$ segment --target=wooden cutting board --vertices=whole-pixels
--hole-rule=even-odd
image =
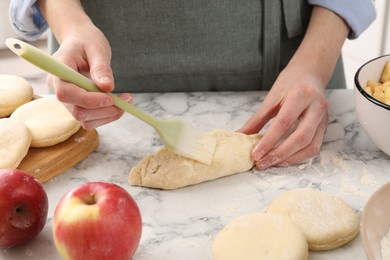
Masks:
[[[99,136],[96,130],[86,130],[80,127],[80,130],[72,136],[63,142],[53,146],[41,148],[30,148],[28,153],[19,166],[18,169],[22,170],[32,175],[42,183],[46,182],[55,177],[63,173],[76,164],[84,159],[95,150],[99,143]]]

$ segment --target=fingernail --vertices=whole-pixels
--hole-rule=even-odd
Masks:
[[[263,170],[271,166],[272,165],[268,162],[270,161],[261,160],[256,163],[256,168],[260,169],[258,170]]]
[[[246,129],[245,128],[243,125],[242,127],[236,130],[236,132],[242,132]]]
[[[126,97],[125,101],[127,102],[131,102],[133,98],[130,94],[128,97]]]
[[[278,163],[277,166],[284,167],[286,167],[291,166],[286,162],[280,162],[282,163]]]
[[[101,76],[100,78],[99,76],[99,81],[102,83],[107,83],[111,82],[111,77],[105,76]]]
[[[255,161],[259,161],[265,154],[265,151],[262,149],[258,147],[260,147],[260,143],[258,143],[254,148],[252,151],[253,158]]]
[[[265,169],[267,168],[278,164],[281,163],[281,159],[277,156],[275,156],[270,159],[267,159],[261,160],[256,163],[256,167],[259,169]]]

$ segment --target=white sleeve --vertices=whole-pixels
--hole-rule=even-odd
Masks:
[[[36,5],[36,0],[11,0],[10,4],[9,13],[11,24],[16,33],[25,39],[29,41],[33,41],[38,39],[47,29],[48,25],[46,21],[43,17]]]
[[[373,0],[308,0],[308,3],[312,5],[316,5],[324,7],[332,11],[337,14],[344,19],[349,26],[351,30],[348,37],[349,39],[353,39],[358,37],[362,32],[366,30],[371,23],[376,19],[376,11],[375,4]]]

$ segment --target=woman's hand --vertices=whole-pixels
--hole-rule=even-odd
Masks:
[[[114,87],[113,73],[110,67],[111,51],[108,41],[100,30],[93,26],[84,27],[80,26],[77,30],[75,30],[63,40],[59,49],[53,56],[60,61],[88,77],[103,91],[112,91]],[[95,128],[118,119],[123,114],[122,110],[114,106],[113,100],[109,95],[102,93],[92,93],[85,90],[70,83],[64,81],[54,76],[48,76],[48,85],[53,88],[58,99],[64,104],[77,120],[81,122],[82,126],[87,129]],[[130,94],[121,94],[120,97],[130,103],[132,98]]]
[[[252,157],[256,163],[256,167],[260,169],[264,169],[274,165],[285,166],[299,163],[318,154],[328,122],[328,116],[327,109],[328,105],[327,100],[324,94],[324,87],[321,81],[298,69],[292,68],[286,68],[279,76],[269,93],[260,107],[256,112],[245,124],[239,131],[248,134],[253,134],[258,132],[271,120],[273,120],[266,133],[252,152]]]
[[[42,0],[37,1],[39,9],[49,24],[56,38],[60,44],[60,48],[53,56],[62,62],[91,79],[102,91],[112,91],[114,88],[114,80],[112,71],[110,66],[111,60],[111,48],[108,41],[104,35],[92,22],[83,9],[80,0],[58,0],[54,1]],[[58,99],[63,102],[76,119],[80,121],[83,127],[87,129],[91,129],[118,119],[123,114],[122,110],[114,106],[113,100],[109,95],[102,93],[96,93],[88,92],[81,88],[53,76],[49,76],[47,81],[49,86],[54,90]],[[120,97],[126,101],[131,102],[132,98],[130,94],[121,94]]]
[[[308,29],[301,44],[285,69],[281,72],[260,108],[245,124],[239,131],[249,134],[258,133],[272,118],[273,120],[267,132],[252,152],[252,157],[256,162],[256,168],[263,169],[275,165],[284,166],[299,163],[318,154],[328,122],[328,103],[324,93],[326,86],[331,78],[343,44],[349,32],[349,27],[342,18],[328,9],[314,5]]]

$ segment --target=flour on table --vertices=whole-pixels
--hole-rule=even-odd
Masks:
[[[320,159],[321,165],[324,165],[328,163],[332,163],[334,164],[343,171],[346,171],[350,169],[349,165],[345,162],[345,160],[335,153],[328,151],[322,151],[320,154]]]
[[[377,184],[374,177],[368,173],[366,169],[364,169],[363,174],[361,180],[361,184],[372,187],[376,186]]]

